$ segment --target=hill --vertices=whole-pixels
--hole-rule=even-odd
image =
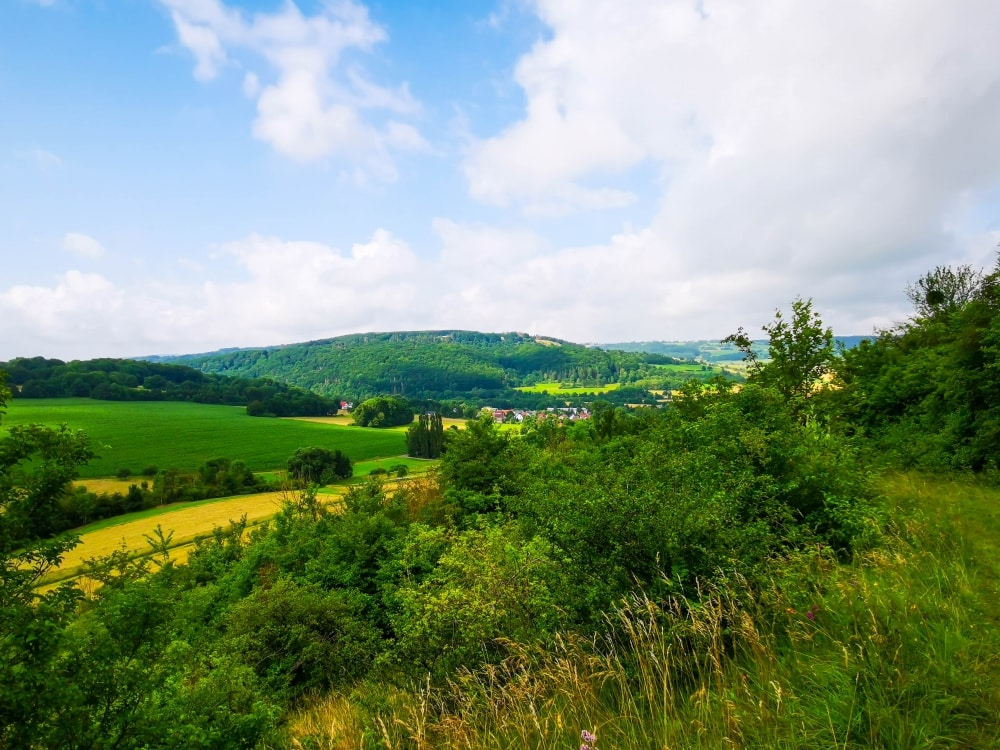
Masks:
[[[7,381],[16,399],[61,398],[91,398],[104,401],[176,401],[253,407],[247,411],[255,415],[288,416],[323,416],[337,413],[337,402],[306,390],[265,378],[249,379],[208,374],[184,365],[122,359],[101,359],[66,362],[56,359],[35,358],[17,358],[0,365],[0,371],[7,372]]]
[[[598,344],[599,349],[659,355],[680,359],[695,360],[711,363],[734,363],[743,360],[743,354],[735,345],[722,343],[718,340],[691,340],[687,341],[636,341]],[[869,336],[839,336],[834,338],[838,345],[842,345],[846,349],[852,349],[858,346],[861,341],[873,338]],[[768,352],[768,339],[754,340],[754,350],[761,359],[766,359]]]
[[[379,394],[398,394],[413,400],[445,400],[473,395],[485,398],[526,396],[511,389],[543,382],[559,382],[575,385],[598,386],[611,382],[629,384],[653,374],[653,364],[671,362],[668,358],[643,353],[608,351],[547,337],[539,337],[521,333],[485,333],[455,330],[355,334],[296,344],[174,357],[150,357],[152,361],[184,364],[206,373],[279,380],[323,395],[359,399]]]

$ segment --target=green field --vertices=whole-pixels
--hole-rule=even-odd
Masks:
[[[65,423],[71,428],[83,430],[89,435],[92,447],[99,456],[81,469],[80,477],[108,477],[124,466],[137,474],[148,466],[192,472],[206,461],[218,457],[243,460],[253,472],[282,468],[297,448],[312,446],[339,449],[355,461],[402,455],[406,452],[405,437],[401,431],[388,431],[300,421],[248,417],[242,407],[207,405],[179,402],[110,402],[85,399],[25,400],[10,402],[0,433],[15,425],[31,423],[54,425]]]
[[[529,393],[539,393],[546,392],[551,395],[573,395],[596,394],[604,393],[616,390],[620,387],[620,383],[611,383],[600,386],[565,386],[557,382],[549,382],[545,383],[541,383],[530,386],[524,386],[516,388],[516,390]]]
[[[665,371],[676,374],[688,374],[695,375],[706,371],[705,366],[700,363],[691,362],[679,363],[657,364],[651,366],[659,370]],[[718,366],[713,366],[711,370],[719,370]]]

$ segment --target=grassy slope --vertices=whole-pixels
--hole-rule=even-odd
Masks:
[[[515,389],[524,392],[541,393],[546,392],[552,395],[574,395],[599,394],[616,390],[620,387],[620,383],[612,383],[601,386],[563,386],[558,382],[549,382],[545,383],[540,383],[530,386],[522,386]]]
[[[1000,561],[1000,491],[958,482],[895,474],[883,482],[893,517],[883,544],[846,566],[819,552],[801,554],[776,566],[771,582],[759,588],[732,576],[695,607],[661,608],[639,596],[610,616],[608,632],[597,651],[589,640],[569,636],[545,647],[512,646],[511,662],[486,673],[460,676],[444,694],[395,693],[387,713],[377,714],[346,696],[333,695],[302,712],[289,728],[293,747],[459,746],[475,750],[510,748],[536,749],[579,746],[581,729],[597,733],[597,748],[851,748],[1000,748]]]
[[[405,435],[400,431],[383,431],[302,421],[247,417],[243,408],[175,402],[108,402],[83,399],[54,399],[50,400],[13,400],[3,421],[3,428],[25,423],[66,424],[71,428],[86,430],[99,457],[81,469],[81,477],[112,476],[119,468],[126,467],[137,473],[149,465],[191,472],[211,458],[222,457],[243,460],[254,472],[282,467],[297,448],[311,446],[340,449],[355,461],[405,454]]]

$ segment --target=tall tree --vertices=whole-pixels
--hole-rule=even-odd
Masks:
[[[440,456],[444,447],[444,433],[442,416],[438,413],[424,413],[419,416],[418,421],[412,424],[407,431],[407,438],[408,454],[414,457],[429,458],[434,459]]]

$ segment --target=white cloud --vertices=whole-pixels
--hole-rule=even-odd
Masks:
[[[57,278],[52,286],[19,285],[0,292],[0,339],[4,344],[0,359],[38,354],[63,357],[125,356],[161,352],[186,352],[230,346],[300,341],[359,330],[390,329],[409,321],[415,328],[427,323],[417,260],[409,246],[385,230],[377,230],[367,242],[354,244],[346,254],[322,243],[289,241],[256,235],[219,247],[217,259],[232,258],[245,273],[245,280],[172,283],[155,281],[119,286],[101,275],[71,271]]]
[[[62,240],[62,248],[66,251],[81,258],[92,259],[97,259],[103,257],[106,252],[105,248],[94,238],[85,234],[79,233],[67,233]]]
[[[643,339],[720,338],[742,324],[753,332],[800,293],[815,297],[816,309],[838,333],[865,333],[905,317],[907,310],[887,304],[887,288],[902,293],[903,282],[928,269],[918,266],[910,276],[878,267],[866,273],[830,272],[818,293],[802,289],[796,269],[780,265],[748,268],[738,263],[691,272],[680,272],[679,256],[655,229],[625,230],[598,244],[560,247],[530,228],[513,229],[441,218],[432,223],[441,251],[435,258],[421,260],[406,242],[382,228],[344,252],[323,243],[256,235],[216,247],[204,263],[182,259],[183,282],[152,280],[118,285],[98,274],[71,271],[58,277],[52,285],[19,285],[0,292],[0,359],[39,355],[82,358],[205,351],[223,347],[291,343],[355,332],[447,328],[530,332],[583,342]],[[979,264],[990,257],[1000,234],[994,232],[962,238],[963,260]],[[216,277],[231,260],[244,278],[197,281]]]
[[[523,117],[497,134],[472,142],[463,165],[472,197],[487,203],[520,207],[527,215],[624,206],[640,188],[631,170],[645,164],[660,170],[659,180],[640,186],[658,193],[659,211],[649,227],[672,272],[683,279],[762,269],[785,276],[802,294],[819,293],[833,279],[852,272],[858,289],[867,286],[856,275],[925,268],[964,241],[953,216],[964,201],[983,202],[1000,181],[1000,68],[994,31],[1000,24],[1000,4],[986,0],[897,0],[875,4],[862,0],[822,3],[660,0],[535,0],[532,7],[552,31],[517,62],[516,79],[527,99]]]
[[[305,16],[294,2],[287,2],[280,11],[249,15],[218,0],[159,0],[170,10],[179,41],[195,58],[195,78],[206,81],[217,77],[227,65],[239,65],[238,55],[246,51],[266,59],[276,75],[272,82],[263,83],[256,72],[244,74],[243,94],[257,100],[257,116],[252,127],[253,135],[295,161],[308,162],[332,157],[353,161],[382,180],[395,180],[396,172],[391,154],[392,150],[425,150],[425,141],[412,126],[394,122],[382,127],[373,113],[382,111],[412,115],[420,109],[405,85],[393,89],[370,81],[356,66],[343,71],[340,58],[346,50],[368,51],[388,38],[383,28],[372,22],[364,7],[349,1],[324,3],[316,15]]]

